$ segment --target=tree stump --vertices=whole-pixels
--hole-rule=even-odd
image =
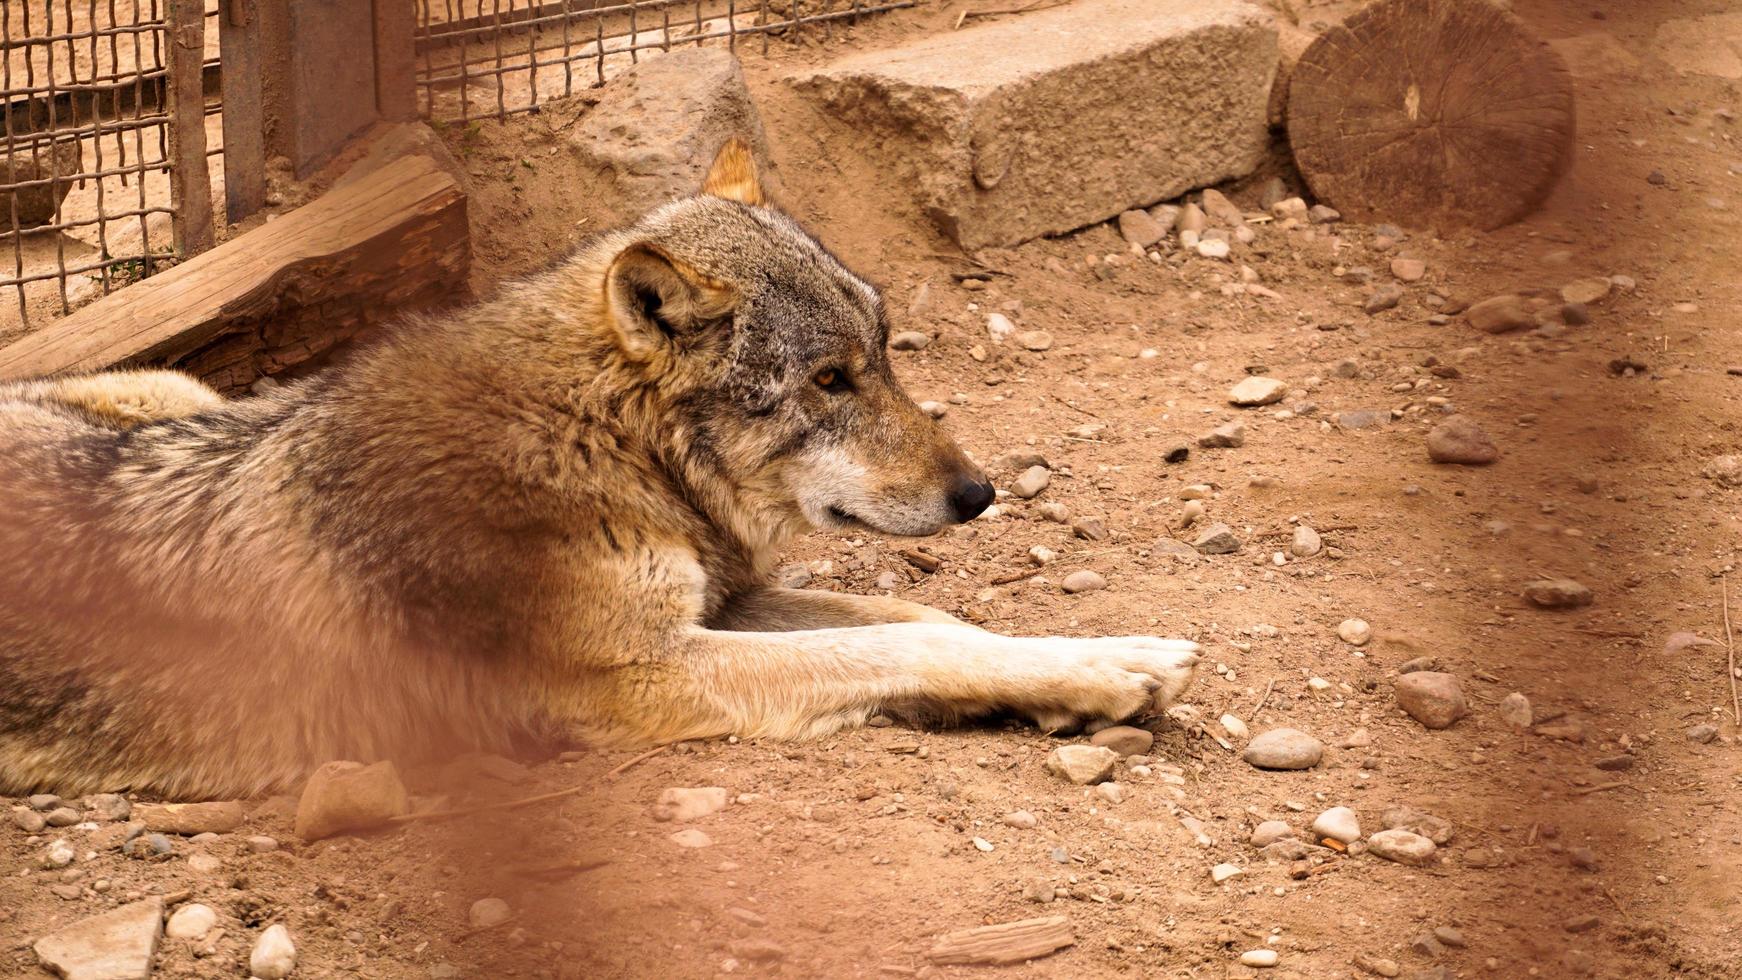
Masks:
[[[1492,229],[1516,220],[1540,204],[1570,161],[1575,122],[1572,82],[1559,56],[1529,33],[1515,17],[1484,0],[1381,0],[1321,35],[1300,58],[1290,82],[1287,127],[1298,169],[1315,194],[1350,218],[1440,229]]]

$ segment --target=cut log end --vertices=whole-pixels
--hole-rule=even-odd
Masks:
[[[927,955],[931,962],[942,965],[1005,965],[1019,963],[1047,955],[1074,944],[1075,940],[1067,918],[1063,916],[1049,916],[951,932],[940,937]]]
[[[1319,37],[1300,58],[1290,82],[1286,125],[1298,168],[1315,194],[1350,218],[1448,230],[1462,228],[1491,229],[1517,220],[1543,202],[1570,161],[1575,123],[1572,83],[1558,55],[1530,34],[1515,17],[1485,0],[1380,0]]]

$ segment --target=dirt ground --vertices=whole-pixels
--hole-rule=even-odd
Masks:
[[[1737,493],[1701,473],[1713,457],[1742,452],[1742,286],[1736,82],[1675,69],[1686,47],[1658,43],[1665,22],[1728,12],[1725,3],[1518,0],[1514,8],[1547,39],[1605,36],[1568,47],[1579,82],[1579,134],[1573,170],[1539,214],[1493,233],[1440,239],[1420,232],[1381,252],[1373,228],[1331,224],[1310,235],[1266,226],[1227,263],[1171,252],[1159,263],[1132,256],[1111,226],[968,258],[934,234],[877,166],[875,145],[796,100],[779,77],[832,51],[817,44],[744,58],[778,164],[783,203],[850,264],[885,286],[896,327],[935,334],[925,350],[894,355],[913,396],[949,405],[943,424],[1008,487],[1007,452],[1040,452],[1055,470],[1048,490],[923,545],[942,563],[927,575],[900,555],[912,543],[817,534],[792,556],[815,589],[894,592],[1006,633],[1189,635],[1209,651],[1182,718],[1156,719],[1147,776],[1119,763],[1120,803],[1046,773],[1042,761],[1063,739],[1014,724],[932,732],[878,726],[806,744],[690,742],[644,759],[604,751],[409,773],[412,790],[458,803],[514,800],[578,786],[574,796],[365,837],[296,844],[285,798],[253,804],[245,829],[152,863],[103,854],[69,875],[32,869],[45,839],[0,826],[0,976],[44,977],[28,947],[34,937],[135,894],[184,890],[217,910],[228,932],[211,946],[165,939],[160,976],[242,976],[257,926],[282,920],[301,949],[296,977],[1066,977],[1442,977],[1742,977],[1742,779],[1720,597],[1738,546]],[[533,268],[585,231],[586,202],[565,198],[560,164],[525,166],[546,122],[527,118],[485,128],[466,149],[483,283]],[[1396,805],[1449,820],[1453,834],[1425,868],[1317,848],[1306,865],[1266,860],[1248,840],[1259,821],[1281,818],[1299,832],[1331,806],[1351,806],[1368,832]],[[1455,301],[1614,274],[1637,284],[1592,306],[1590,325],[1495,336],[1431,318]],[[924,956],[942,932],[1042,915],[1066,916],[1076,944],[1023,966],[937,967]],[[1424,656],[1460,678],[1474,713],[1433,732],[1399,711],[1391,689],[1401,664]],[[1305,772],[1258,771],[1213,738],[1226,712],[1256,731],[1296,727],[1327,744],[1325,762]],[[1481,423],[1503,454],[1488,468],[1430,464],[1423,438],[1450,408]],[[1246,544],[1238,554],[1178,557],[1156,543],[1184,538],[1182,490],[1210,484],[1206,521],[1225,521]],[[649,809],[665,787],[725,787],[731,806],[683,826],[655,821]],[[877,18],[852,33],[861,46],[951,27],[958,3]],[[1521,598],[1525,581],[1570,576],[1595,591],[1590,607],[1545,612]],[[1361,305],[1399,255],[1427,263],[1395,309],[1368,316]],[[1292,393],[1265,409],[1231,408],[1227,389],[1251,372],[1286,380]],[[1166,450],[1232,420],[1245,424],[1245,444],[1165,462]],[[1044,353],[989,342],[988,312],[1055,338]],[[1104,524],[1107,537],[1089,541],[1037,510],[1049,500]],[[1297,522],[1323,532],[1324,554],[1279,562]],[[1513,730],[1496,710],[1512,691],[1530,698],[1538,728]],[[507,901],[509,922],[474,930],[467,909],[486,896]],[[1080,567],[1104,575],[1108,588],[1069,596],[1058,582]],[[1373,641],[1356,649],[1335,634],[1348,616],[1372,623]],[[1037,577],[1014,581],[1038,544],[1059,554]],[[1279,299],[1234,289],[1243,264]],[[1240,966],[1243,951],[1277,951],[1274,969]],[[995,270],[984,289],[967,290],[950,273]],[[265,833],[282,846],[254,854],[243,838]],[[699,829],[708,846],[680,847],[672,833]],[[1721,644],[1665,647],[1681,631]],[[1256,179],[1231,194],[1255,211]],[[1218,885],[1210,869],[1226,862],[1243,872]]]

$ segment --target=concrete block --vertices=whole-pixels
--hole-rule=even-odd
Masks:
[[[722,48],[686,48],[650,57],[613,79],[601,92],[600,101],[572,128],[570,140],[584,167],[603,178],[595,208],[607,224],[625,223],[670,200],[697,193],[716,152],[733,135],[749,142],[764,178],[770,177],[765,132],[736,57]]]
[[[911,182],[922,206],[944,232],[966,248],[1010,245],[1045,235],[1067,232],[1255,170],[1266,149],[1267,100],[1278,62],[1277,27],[1260,9],[1238,0],[1082,0],[1068,5],[955,32],[932,35],[897,48],[853,54],[824,68],[791,76],[790,81],[840,118],[873,132],[897,157],[891,179]]]

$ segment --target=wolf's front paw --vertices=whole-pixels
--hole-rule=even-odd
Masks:
[[[1118,721],[1161,710],[1174,701],[1190,684],[1194,668],[1201,655],[1201,647],[1193,641],[1136,636],[1083,640],[1055,640],[1060,646],[1055,673],[1042,682],[1041,689],[1030,692],[1034,702],[1029,712],[1041,728],[1057,731],[1074,730],[1089,721]]]

